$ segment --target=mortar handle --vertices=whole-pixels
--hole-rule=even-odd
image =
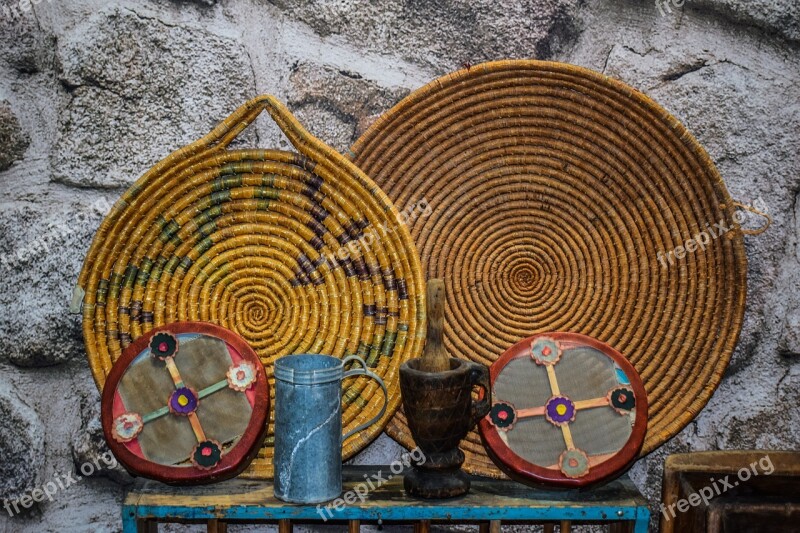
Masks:
[[[491,408],[491,388],[489,368],[487,366],[474,362],[470,362],[470,367],[469,375],[470,383],[473,387],[477,386],[483,389],[483,393],[481,399],[477,401],[473,401],[471,405],[471,427],[475,425],[479,420],[488,414]]]
[[[420,370],[428,372],[442,372],[450,370],[451,366],[450,359],[446,351],[443,339],[445,300],[445,287],[443,279],[431,279],[427,282],[426,293],[427,327],[426,342],[420,363]]]

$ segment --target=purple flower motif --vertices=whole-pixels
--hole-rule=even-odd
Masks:
[[[170,411],[174,414],[182,416],[187,416],[196,410],[199,402],[197,394],[194,390],[188,387],[180,387],[173,392],[169,399],[168,403]]]
[[[575,404],[568,398],[564,396],[554,396],[550,398],[545,406],[545,416],[548,421],[557,426],[563,426],[575,420],[576,412]]]

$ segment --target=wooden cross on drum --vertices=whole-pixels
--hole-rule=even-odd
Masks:
[[[140,337],[127,347],[112,369],[103,391],[102,418],[104,433],[112,451],[122,464],[133,473],[172,484],[191,484],[218,481],[237,475],[245,468],[256,454],[266,434],[269,393],[265,371],[257,355],[245,341],[233,332],[212,324],[197,322],[185,322],[159,327]]]
[[[583,487],[618,476],[632,463],[641,449],[647,424],[647,398],[641,379],[631,364],[613,348],[590,337],[573,333],[550,333],[537,335],[519,342],[506,351],[490,368],[493,396],[492,410],[480,422],[479,429],[490,456],[510,477],[527,483],[566,487]]]

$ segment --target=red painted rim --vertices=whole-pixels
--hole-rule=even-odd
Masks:
[[[232,331],[213,324],[202,322],[177,322],[152,329],[138,338],[126,348],[109,373],[102,395],[102,409],[101,418],[104,434],[110,449],[117,459],[131,474],[157,480],[168,484],[183,485],[216,482],[234,477],[242,472],[255,457],[267,433],[267,418],[269,411],[269,387],[264,368],[257,355],[245,340]],[[255,400],[250,422],[247,429],[235,446],[224,455],[217,466],[208,471],[194,466],[177,467],[158,464],[136,455],[125,446],[113,439],[111,431],[113,420],[113,402],[120,380],[134,359],[147,348],[151,337],[158,332],[168,332],[176,335],[190,333],[203,334],[219,338],[238,351],[244,359],[256,364],[259,370],[255,385]]]
[[[629,379],[636,398],[636,417],[632,431],[624,447],[611,458],[600,464],[592,467],[587,475],[578,479],[568,477],[559,471],[546,468],[529,462],[518,455],[503,442],[496,427],[489,420],[488,415],[480,420],[478,425],[480,434],[489,455],[495,464],[515,480],[529,484],[556,486],[566,488],[579,488],[610,480],[621,474],[634,462],[642,447],[647,427],[647,395],[639,374],[623,355],[610,346],[589,336],[568,332],[551,332],[538,334],[519,341],[503,353],[499,359],[490,366],[490,380],[493,388],[496,379],[509,362],[521,357],[530,357],[530,346],[532,341],[542,337],[592,347],[609,357],[617,363]]]

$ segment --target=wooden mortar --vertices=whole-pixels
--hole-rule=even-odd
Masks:
[[[488,368],[477,363],[448,356],[443,341],[445,291],[443,279],[431,279],[427,285],[427,302],[428,324],[426,344],[421,358],[409,360],[400,367],[400,383],[404,409],[413,438],[423,455],[404,478],[404,486],[409,495],[426,498],[447,498],[465,494],[470,488],[469,477],[460,469],[465,457],[458,445],[479,420],[489,412],[491,395]],[[483,395],[477,402],[472,399],[472,391],[476,386],[483,388]]]

